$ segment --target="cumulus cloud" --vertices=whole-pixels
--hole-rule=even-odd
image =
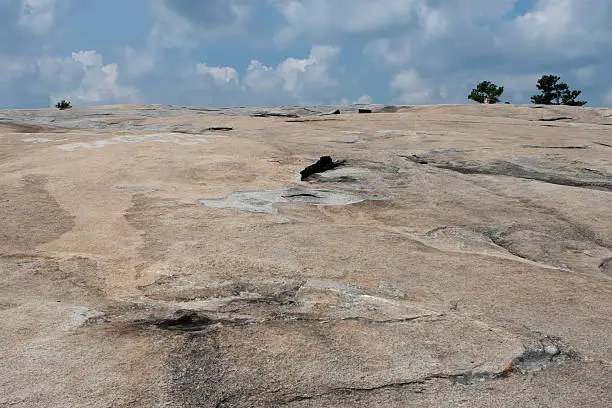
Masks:
[[[427,101],[433,103],[463,101],[470,85],[456,86],[471,78],[473,85],[480,80],[495,80],[506,87],[506,97],[523,102],[529,102],[529,96],[536,92],[535,84],[540,75],[551,73],[560,75],[565,79],[577,79],[580,86],[592,87],[595,74],[593,68],[585,67],[585,61],[598,66],[612,67],[612,56],[606,49],[611,39],[612,19],[611,9],[605,0],[536,0],[532,9],[513,18],[508,18],[508,12],[514,8],[514,1],[488,2],[488,8],[482,10],[476,5],[487,6],[480,1],[462,1],[460,9],[455,2],[439,3],[437,12],[442,16],[455,16],[444,19],[447,23],[439,38],[434,38],[427,34],[425,24],[406,35],[380,38],[371,41],[363,48],[365,56],[392,69],[403,71],[410,67],[416,69],[425,81],[436,84],[436,88]],[[397,76],[391,86],[396,90],[400,88]],[[466,15],[466,11],[481,10],[481,14]],[[587,93],[596,91],[587,89]]]
[[[305,0],[148,0],[150,14],[128,2],[123,10],[134,15],[134,26],[116,28],[112,35],[72,35],[74,29],[99,16],[85,8],[74,15],[64,12],[72,0],[0,0],[0,102],[28,101],[29,106],[48,102],[48,96],[76,95],[79,103],[141,100],[145,102],[183,104],[224,104],[239,105],[331,103],[346,95],[345,103],[358,102],[359,95],[370,94],[376,102],[427,103],[466,103],[468,91],[480,81],[489,80],[506,87],[504,100],[527,104],[542,74],[557,74],[574,89],[584,90],[582,97],[592,104],[612,104],[608,90],[611,86],[612,53],[608,49],[612,39],[612,10],[609,0]],[[66,50],[81,50],[81,42],[98,41],[107,58],[110,52],[121,52],[114,64],[105,63],[99,53],[66,55]],[[107,2],[95,9],[102,14],[115,12],[116,2]],[[337,46],[314,46],[306,56],[302,47],[312,44],[333,44]]]
[[[221,85],[232,83],[237,84],[239,80],[237,71],[231,67],[219,67],[209,66],[203,63],[197,63],[197,73],[210,76],[214,80],[216,84]]]
[[[601,45],[608,44],[612,37],[612,12],[608,0],[536,0],[532,10],[516,18],[512,24],[512,30],[508,32],[520,45],[517,49],[527,52],[537,49],[543,50],[568,58],[574,58],[599,53]],[[502,46],[508,41],[500,40]]]
[[[104,64],[102,55],[92,50],[74,52],[68,57],[45,56],[36,58],[28,57],[0,57],[0,103],[6,106],[23,107],[30,107],[33,102],[38,106],[49,106],[62,99],[70,99],[75,106],[102,104],[127,103],[134,103],[139,101],[139,90],[132,86],[120,84],[120,71],[117,63]]]
[[[282,79],[275,69],[267,66],[256,60],[252,60],[247,69],[243,82],[244,86],[257,92],[272,90],[281,86],[282,86]]]
[[[313,93],[322,92],[337,85],[338,81],[333,75],[334,64],[340,51],[339,47],[318,45],[312,47],[308,57],[304,59],[299,59],[291,57],[284,60],[274,68],[267,66],[256,60],[251,61],[243,80],[244,88],[257,92],[282,92],[290,94],[297,98],[304,97],[308,99],[314,97]]]
[[[339,83],[336,73],[338,69],[337,61],[340,50],[338,47],[326,45],[314,45],[306,58],[287,57],[274,65],[269,65],[257,60],[252,60],[247,67],[215,66],[201,62],[193,64],[191,69],[182,70],[179,76],[181,84],[177,84],[173,91],[180,92],[183,99],[197,105],[269,105],[292,104],[321,104],[331,99]],[[239,68],[244,74],[240,75]]]
[[[511,97],[528,103],[528,96],[535,91],[535,75],[554,73],[577,80],[580,86],[594,86],[594,77],[602,77],[601,68],[593,69],[584,66],[612,67],[612,55],[607,49],[612,40],[612,9],[607,0],[535,0],[527,6],[517,0],[466,0],[462,1],[406,0],[271,0],[272,4],[284,18],[286,24],[277,32],[276,41],[285,46],[300,39],[318,39],[334,36],[343,39],[356,37],[367,39],[362,53],[387,73],[391,73],[391,89],[401,100],[424,101],[431,103],[466,101],[465,92],[470,90],[470,81],[491,80],[495,78],[508,80],[506,88]],[[414,79],[418,77],[421,84],[431,84],[418,86]],[[596,89],[585,89],[586,93],[594,93]]]
[[[89,104],[108,103],[134,103],[138,101],[138,90],[130,86],[122,86],[118,84],[119,72],[119,66],[115,63],[104,65],[102,56],[95,51],[80,51],[72,54],[72,59],[76,62],[80,64],[83,74],[77,88],[69,91],[67,96],[77,103]],[[61,99],[61,97],[51,96],[51,99]]]
[[[450,29],[476,21],[480,22],[489,19],[497,19],[511,11],[516,0],[473,0],[441,2],[436,0],[271,0],[271,4],[279,11],[286,21],[286,25],[277,33],[277,40],[284,44],[303,36],[313,38],[341,33],[348,34],[367,34],[377,36],[401,33],[411,33],[418,32],[424,39],[428,40],[456,34]]]

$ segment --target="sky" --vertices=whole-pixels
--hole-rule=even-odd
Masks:
[[[145,103],[189,106],[258,106],[366,103],[411,104],[468,103],[467,96],[479,81],[488,80],[506,88],[502,101],[527,104],[536,92],[536,79],[545,74],[557,74],[572,88],[584,91],[580,98],[589,102],[587,106],[612,106],[612,0],[0,0],[0,109],[48,107],[65,98],[75,106],[129,103]]]

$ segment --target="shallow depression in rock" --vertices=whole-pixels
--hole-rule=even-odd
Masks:
[[[285,188],[287,189],[252,191],[241,191],[235,192],[223,198],[217,199],[201,199],[197,201],[199,205],[216,208],[231,208],[243,211],[251,212],[274,213],[277,211],[276,204],[293,204],[334,205],[343,205],[354,204],[366,200],[381,199],[377,197],[356,195],[341,191],[318,189],[294,188]]]

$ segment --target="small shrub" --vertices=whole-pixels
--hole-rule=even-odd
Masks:
[[[57,108],[61,110],[69,109],[72,108],[70,101],[62,100],[58,102],[57,102],[55,106]]]

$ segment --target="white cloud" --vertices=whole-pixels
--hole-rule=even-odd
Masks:
[[[36,60],[37,74],[35,81],[39,83],[41,89],[65,89],[69,87],[73,87],[83,75],[82,65],[70,57],[66,58],[52,57],[43,57]]]
[[[12,57],[0,56],[0,104],[7,106],[32,106],[28,100],[23,98],[24,95],[32,99],[37,106],[52,104],[61,99],[69,99],[74,106],[98,104],[132,103],[139,102],[139,90],[133,86],[124,85],[119,82],[120,72],[118,63],[104,64],[102,55],[92,50],[74,52],[68,57],[43,56],[38,58],[28,57]]]
[[[282,44],[286,44],[301,36],[319,38],[334,33],[357,34],[371,33],[375,36],[395,30],[405,33],[418,32],[424,40],[428,40],[456,34],[450,30],[454,27],[462,27],[488,19],[497,19],[511,11],[516,0],[470,0],[442,2],[435,0],[269,0],[279,11],[288,24],[277,33],[276,41]]]
[[[244,86],[255,91],[266,91],[271,90],[277,87],[282,83],[282,79],[278,74],[274,68],[266,66],[257,60],[252,60],[247,69],[246,74],[243,79]]]
[[[81,64],[84,71],[87,71],[90,67],[102,66],[102,56],[95,51],[91,50],[87,51],[72,52],[72,59],[77,62]]]
[[[414,69],[410,69],[401,72],[396,75],[391,82],[391,87],[398,95],[397,99],[400,103],[407,104],[426,104],[432,102],[434,96],[434,92],[423,77]]]
[[[197,105],[249,105],[312,104],[328,103],[334,97],[340,82],[337,77],[339,69],[337,62],[340,51],[339,47],[328,45],[314,45],[306,58],[290,57],[286,58],[273,65],[268,65],[253,59],[247,67],[215,66],[193,61],[179,65],[179,69],[173,72],[173,76],[164,75],[163,79],[169,83],[168,88],[169,94],[161,95],[166,102],[178,98],[185,103]],[[242,76],[239,72],[241,67],[244,71]],[[142,82],[143,78],[134,78]]]
[[[469,83],[488,79],[505,86],[507,96],[526,102],[536,92],[535,85],[539,76],[549,73],[558,74],[567,81],[577,77],[579,84],[592,85],[595,77],[604,75],[601,69],[602,60],[609,67],[612,63],[612,54],[606,51],[612,39],[612,17],[607,0],[535,0],[533,9],[510,20],[507,15],[514,7],[515,0],[492,2],[485,0],[467,0],[462,3],[425,1],[414,7],[421,12],[421,23],[408,26],[405,33],[397,36],[382,35],[367,42],[363,51],[365,56],[396,73],[391,85],[403,102],[424,101],[431,103],[465,101],[465,92],[471,89]],[[597,70],[580,62],[582,57],[598,61]],[[418,73],[421,83],[436,84],[434,90],[425,85],[419,86],[415,78],[414,69]],[[334,20],[342,20],[342,16],[336,16]]]
[[[119,75],[119,66],[115,63],[104,65],[103,60],[101,55],[94,51],[80,51],[76,53],[72,53],[73,60],[80,63],[85,74],[84,75],[77,89],[71,92],[77,100],[87,103],[134,103],[138,101],[138,89],[128,86],[122,86],[117,83]]]
[[[595,54],[602,51],[601,46],[609,43],[612,39],[611,15],[609,9],[609,0],[536,0],[533,9],[513,21],[509,29],[501,32],[502,37],[497,39],[497,44],[501,47],[511,47],[514,52],[523,53],[548,53],[568,58],[577,58]]]
[[[331,46],[313,46],[308,57],[304,59],[288,58],[283,61],[274,68],[266,66],[257,60],[252,60],[243,79],[243,85],[248,89],[261,92],[281,91],[295,96],[299,96],[309,93],[314,90],[336,86],[338,82],[331,74],[336,58],[341,50],[337,47]]]
[[[445,36],[449,30],[450,22],[449,20],[442,10],[431,8],[421,3],[417,10],[418,19],[424,35],[425,39],[429,40]]]
[[[570,82],[575,78],[579,84],[594,86],[594,76],[601,77],[605,75],[603,68],[589,69],[581,59],[590,59],[589,64],[612,66],[612,54],[607,50],[612,42],[612,11],[608,0],[534,0],[533,5],[521,15],[513,17],[515,7],[523,7],[518,0],[474,0],[452,1],[425,0],[270,0],[285,19],[285,25],[275,34],[278,44],[287,45],[299,39],[323,41],[332,37],[342,41],[348,38],[365,38],[363,54],[378,65],[384,74],[391,73],[392,90],[404,101],[420,101],[429,103],[452,102],[464,102],[471,83],[483,80],[497,80],[506,86],[506,92],[515,99],[527,102],[534,91],[538,75],[553,73]]]
[[[208,75],[213,78],[216,84],[221,85],[232,83],[237,84],[239,80],[237,71],[231,67],[221,67],[209,66],[203,63],[198,63],[196,68],[197,72],[204,75]]]
[[[97,100],[131,101],[139,96],[143,101],[179,104],[240,104],[244,105],[322,103],[338,102],[341,96],[350,95],[346,103],[356,102],[365,89],[378,102],[391,102],[391,96],[404,103],[466,103],[468,90],[484,79],[506,87],[504,99],[528,103],[540,74],[556,74],[571,87],[585,91],[581,97],[593,103],[610,100],[612,54],[608,49],[612,39],[612,11],[609,0],[446,0],[269,0],[265,1],[233,0],[149,0],[152,13],[144,13],[129,7],[125,9],[135,21],[129,32],[121,32],[121,25],[110,36],[92,32],[81,38],[74,30],[82,24],[93,30],[106,30],[103,24],[92,24],[93,8],[78,5],[79,13],[65,13],[67,4],[81,4],[70,0],[0,0],[0,103],[13,106],[15,100],[28,100],[28,107],[45,104],[49,95],[78,95],[82,104]],[[106,64],[98,53],[86,53],[60,58],[66,48],[86,39],[108,49],[123,51],[116,64]],[[313,47],[308,55],[295,54],[305,44],[335,44],[349,49],[340,56],[336,47]],[[222,58],[228,56],[253,60],[249,66],[226,66]],[[286,48],[284,54],[269,41],[274,39]],[[145,38],[128,36],[141,34],[152,26]],[[219,61],[212,67],[202,62]],[[115,12],[110,2],[106,12]],[[524,10],[517,17],[515,7]],[[362,48],[361,56],[353,51]]]
[[[123,86],[118,84],[119,68],[116,63],[104,65],[102,56],[94,50],[73,52],[71,58],[46,58],[38,61],[39,71],[39,78],[51,87],[50,98],[51,103],[61,99],[70,99],[74,105],[85,104],[120,103],[134,103],[138,101],[138,90],[130,86]],[[52,81],[59,81],[58,85],[53,85]]]

